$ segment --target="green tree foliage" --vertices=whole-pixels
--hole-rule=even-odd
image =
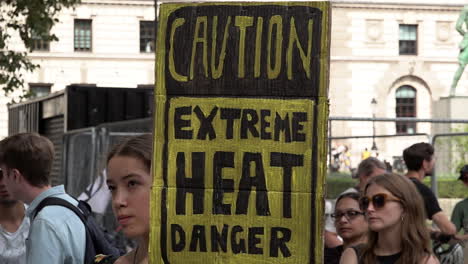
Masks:
[[[455,150],[454,164],[457,174],[463,165],[468,164],[468,135],[464,136],[457,136],[453,137],[452,142],[453,140],[453,146]],[[468,133],[468,125],[464,125],[457,128],[454,128],[453,131],[457,133]]]
[[[39,37],[45,41],[57,41],[58,39],[56,35],[49,32],[55,23],[59,22],[57,16],[62,9],[72,7],[81,1],[79,0],[0,0],[0,86],[6,96],[17,90],[23,90],[22,99],[27,95],[27,91],[24,87],[23,73],[33,71],[40,66],[34,63],[27,57],[28,53],[32,51],[34,41],[33,37]],[[11,43],[14,36],[19,36],[26,47],[26,51],[20,49]]]
[[[441,164],[445,171],[437,172],[446,175],[452,175],[452,177],[458,177],[458,173],[462,166],[468,163],[468,135],[463,135],[468,133],[468,125],[464,125],[458,125],[451,128],[451,132],[458,135],[444,136],[435,141],[435,150],[440,153],[435,155],[439,155],[445,158],[444,162],[449,162],[446,164]]]

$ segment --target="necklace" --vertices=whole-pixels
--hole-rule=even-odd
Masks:
[[[137,248],[136,248],[133,260],[133,264],[137,263],[136,262],[136,259],[139,247],[137,245]]]

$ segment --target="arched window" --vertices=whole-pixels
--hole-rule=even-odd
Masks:
[[[416,117],[416,91],[412,86],[405,85],[398,88],[395,95],[396,101],[396,117]],[[407,122],[397,121],[396,124],[396,132],[399,134],[411,134],[416,133],[416,122]]]

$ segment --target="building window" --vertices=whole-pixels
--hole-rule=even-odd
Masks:
[[[45,96],[49,94],[50,94],[52,84],[46,83],[30,83],[29,86],[29,91],[31,95],[31,98],[35,98]]]
[[[31,37],[33,41],[32,46],[32,50],[35,51],[49,51],[50,47],[49,43],[51,43],[47,40],[44,40],[43,37],[33,32]]]
[[[400,25],[399,28],[399,54],[402,55],[417,55],[417,25]]]
[[[396,91],[396,117],[416,117],[416,90],[410,86],[407,85],[399,87]],[[396,121],[396,132],[399,134],[411,134],[416,133],[416,122],[412,122]]]
[[[140,52],[147,53],[155,52],[154,51],[155,32],[154,21],[140,21]]]
[[[74,50],[77,51],[91,51],[92,49],[92,20],[76,19],[74,21]]]

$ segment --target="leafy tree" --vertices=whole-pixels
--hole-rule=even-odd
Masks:
[[[440,153],[441,157],[443,158],[440,164],[443,171],[437,172],[447,175],[458,176],[459,171],[463,165],[468,164],[468,135],[463,135],[464,133],[468,133],[468,125],[464,125],[458,125],[451,128],[451,133],[460,133],[461,135],[444,136],[435,142],[435,147],[436,151]]]
[[[456,155],[455,153],[454,158],[454,166],[456,169],[456,173],[460,170],[463,165],[467,164],[468,158],[468,135],[466,136],[453,136],[452,141]],[[464,125],[453,129],[454,132],[459,133],[468,133],[468,125]]]
[[[23,93],[20,97],[20,99],[27,97],[28,93],[24,85],[23,73],[28,71],[31,72],[40,66],[34,63],[26,56],[33,50],[34,38],[39,38],[45,41],[57,41],[58,39],[56,35],[49,32],[55,23],[59,22],[57,16],[62,9],[72,7],[81,1],[79,0],[0,0],[0,85],[6,97],[16,90],[21,89]],[[14,36],[19,36],[26,47],[26,51],[19,50],[10,43]]]

